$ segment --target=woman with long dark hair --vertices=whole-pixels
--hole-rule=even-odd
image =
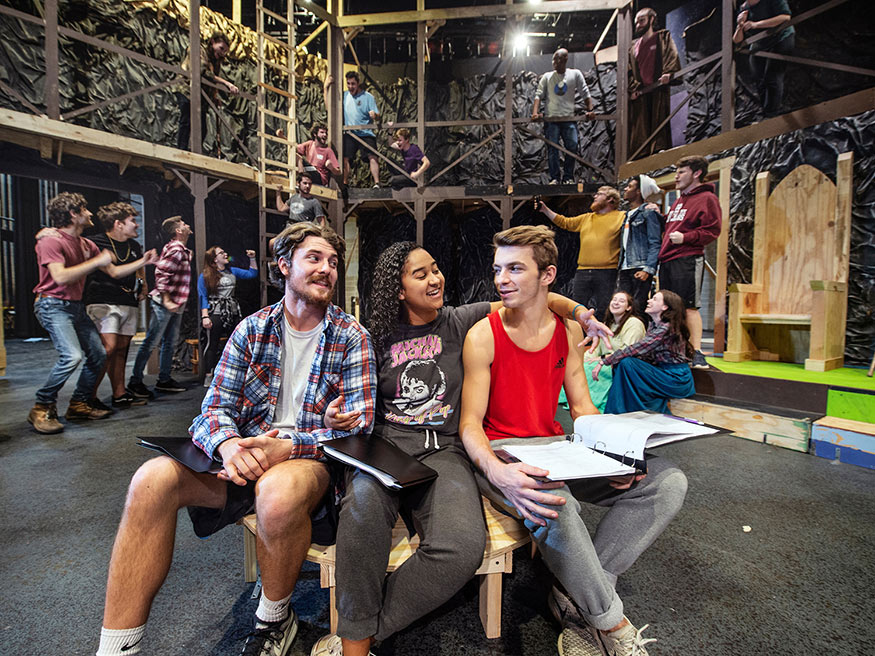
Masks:
[[[254,250],[247,250],[246,254],[249,259],[249,269],[243,269],[229,266],[230,259],[225,250],[218,246],[213,246],[205,252],[203,269],[198,279],[198,292],[202,326],[201,339],[201,376],[204,380],[218,361],[220,350],[220,342],[222,338],[227,338],[242,318],[239,304],[235,296],[236,279],[253,279],[259,274]]]
[[[690,333],[685,320],[686,312],[683,300],[676,293],[666,290],[660,290],[648,301],[646,311],[652,322],[644,337],[640,341],[602,357],[593,370],[593,378],[597,379],[602,365],[611,365],[613,370],[613,381],[605,408],[605,413],[620,413],[646,409],[664,413],[668,411],[667,399],[689,397],[696,393],[689,365],[693,352],[689,339]]]
[[[341,505],[336,547],[338,634],[324,637],[313,648],[312,654],[342,653],[346,656],[365,655],[373,641],[385,639],[446,601],[469,580],[482,561],[486,534],[480,496],[471,465],[457,432],[463,373],[462,348],[468,329],[502,304],[482,302],[458,307],[444,307],[444,277],[432,255],[413,242],[398,242],[381,252],[374,271],[368,322],[378,360],[378,398],[374,433],[438,471],[437,480],[404,492],[386,489],[372,476],[356,468],[348,471],[346,492]],[[392,535],[399,511],[420,535],[420,546],[402,566],[385,577]],[[584,307],[551,293],[551,309],[565,317],[576,317],[591,335],[605,336],[607,329]],[[335,415],[328,411],[325,425],[342,429],[342,422],[358,421],[352,413]]]
[[[611,367],[606,367],[601,370],[598,379],[594,379],[591,375],[592,370],[596,367],[602,357],[621,349],[642,339],[646,331],[644,324],[637,314],[634,298],[626,291],[618,291],[613,296],[603,318],[603,323],[608,326],[613,333],[610,346],[604,343],[600,343],[597,350],[584,356],[584,369],[587,375],[587,380],[591,399],[596,407],[600,412],[604,412],[608,394],[613,380]]]

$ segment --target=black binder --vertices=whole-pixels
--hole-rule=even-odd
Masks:
[[[373,475],[387,488],[402,489],[433,480],[438,476],[436,471],[406,453],[383,438],[371,435],[367,437],[363,436],[349,436],[326,441],[319,444],[325,455],[346,464],[354,466]]]
[[[139,437],[139,445],[151,449],[158,451],[170,457],[198,473],[207,473],[218,474],[223,468],[223,464],[219,461],[212,459],[193,443],[190,437]]]

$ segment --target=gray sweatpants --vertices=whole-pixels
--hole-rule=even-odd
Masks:
[[[371,476],[358,470],[351,470],[347,478],[347,489],[341,505],[336,544],[336,564],[338,635],[352,641],[374,636],[379,640],[385,639],[448,600],[471,578],[482,561],[486,538],[486,533],[480,497],[470,461],[461,449],[454,445],[430,451],[420,459],[438,472],[438,478],[430,483],[402,491],[388,490]],[[400,510],[411,520],[420,540],[420,547],[399,568],[387,576],[386,572],[391,546],[391,535]]]
[[[581,479],[549,492],[566,498],[565,505],[550,507],[559,513],[556,519],[547,519],[544,528],[529,521],[525,522],[546,564],[576,603],[588,623],[597,629],[606,630],[616,626],[623,619],[623,605],[614,588],[618,577],[627,570],[664,530],[682,506],[687,488],[687,478],[676,465],[665,459],[647,456],[648,475],[628,490],[615,490],[603,479]],[[493,501],[497,507],[514,516],[520,516],[513,505],[479,473],[477,480],[483,495]],[[599,523],[592,538],[580,514],[582,501],[609,508]],[[490,445],[497,449],[501,444],[527,442],[539,438],[495,440]]]

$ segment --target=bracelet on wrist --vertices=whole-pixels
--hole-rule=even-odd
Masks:
[[[571,318],[576,320],[575,318],[577,309],[581,307],[585,307],[583,304],[579,303],[575,305],[573,309],[571,314]]]

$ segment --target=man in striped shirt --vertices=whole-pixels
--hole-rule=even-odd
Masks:
[[[205,537],[256,509],[258,516],[257,554],[263,585],[254,631],[248,637],[244,654],[286,655],[297,631],[297,619],[289,603],[301,565],[311,542],[332,544],[335,517],[328,469],[317,446],[321,441],[350,434],[369,433],[373,424],[376,389],[376,367],[369,334],[354,319],[330,303],[346,245],[332,229],[303,222],[288,227],[276,238],[271,279],[285,290],[283,300],[244,319],[230,337],[198,414],[189,429],[193,442],[223,467],[218,475],[196,473],[165,455],[146,462],[133,477],[110,564],[99,656],[118,656],[138,653],[151,605],[170,567],[178,508],[187,507],[197,535]],[[324,428],[323,417],[340,413],[359,420],[349,432]]]

